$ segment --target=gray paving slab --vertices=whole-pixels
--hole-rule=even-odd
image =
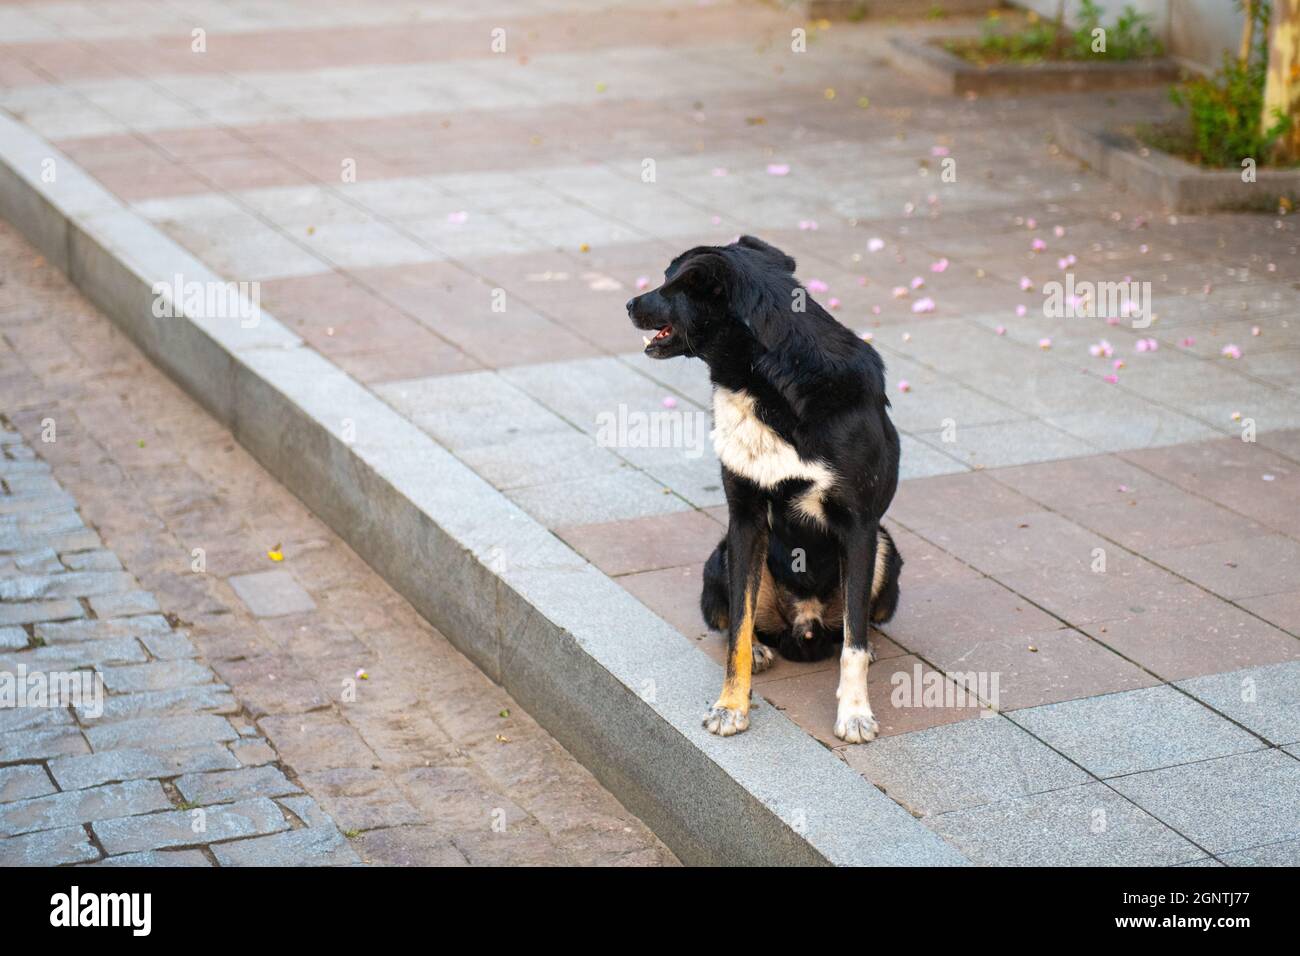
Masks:
[[[575,427],[495,372],[472,372],[378,385],[375,390],[383,399],[446,447],[453,450],[489,446],[519,437],[570,433]]]
[[[255,617],[275,617],[311,611],[316,607],[315,602],[286,569],[232,575],[227,581]]]
[[[116,781],[149,778],[166,778],[194,772],[236,769],[240,763],[225,746],[219,743],[206,743],[197,745],[153,750],[130,748],[92,754],[86,753],[57,757],[49,762],[50,772],[63,790],[76,790]]]
[[[163,749],[204,743],[236,740],[239,735],[225,718],[217,715],[193,714],[187,715],[137,718],[103,724],[85,729],[85,733],[95,751],[130,749]]]
[[[204,808],[171,811],[95,822],[92,826],[95,836],[109,855],[203,844],[251,836],[263,835],[288,829],[289,824],[273,801],[266,798],[254,799]]]
[[[1102,783],[1097,782],[928,817],[923,822],[977,864],[1021,866],[1167,866],[1203,858],[1206,853]]]
[[[628,466],[612,474],[513,489],[506,495],[539,523],[549,528],[584,523],[595,523],[667,514],[691,509],[691,505],[651,477]]]
[[[1222,863],[1232,867],[1255,866],[1280,867],[1300,867],[1300,840],[1290,840],[1229,853],[1222,854]]]
[[[1009,718],[1096,776],[1106,778],[1262,749],[1264,742],[1174,688],[1164,685],[1017,710]]]
[[[1093,778],[1005,718],[1000,716],[963,721],[876,740],[871,747],[844,748],[845,760],[877,786],[917,814],[934,815],[1088,782]]]
[[[106,857],[90,865],[104,867],[212,867],[211,863],[198,848],[185,850],[164,850],[136,852]]]
[[[1032,421],[958,427],[955,442],[945,445],[938,435],[923,434],[916,436],[921,441],[970,466],[980,465],[986,468],[991,468],[1090,455],[1097,452],[1096,448],[1041,421]]]
[[[139,780],[105,785],[84,790],[63,792],[0,805],[0,835],[8,836],[113,818],[150,812],[171,807],[171,803],[159,783],[151,780]]]
[[[1265,750],[1120,777],[1110,782],[1117,790],[1213,854],[1219,855],[1252,847],[1295,839],[1300,835],[1300,762],[1278,750]]]
[[[76,825],[28,833],[19,836],[0,838],[0,866],[34,866],[47,867],[93,860],[101,855],[93,844],[83,826]]]
[[[270,766],[262,766],[237,770],[190,774],[177,778],[174,782],[178,790],[186,800],[192,803],[205,805],[255,797],[275,797],[301,793],[301,789],[286,778],[278,768]]]
[[[44,768],[36,765],[19,765],[10,767],[0,767],[0,804],[46,795],[55,792],[55,788]]]
[[[1282,745],[1300,742],[1300,660],[1206,676],[1178,682],[1177,686],[1273,743]]]
[[[309,866],[350,866],[360,864],[361,860],[343,835],[334,827],[311,827],[272,835],[234,841],[212,847],[220,866],[257,866],[280,867]]]

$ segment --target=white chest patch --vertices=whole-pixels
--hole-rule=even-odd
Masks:
[[[796,450],[758,417],[754,396],[717,387],[713,396],[714,426],[711,435],[716,453],[726,468],[765,489],[774,488],[783,481],[795,479],[809,481],[812,486],[796,503],[796,508],[809,518],[823,523],[822,498],[835,481],[835,475],[823,462],[804,460]]]

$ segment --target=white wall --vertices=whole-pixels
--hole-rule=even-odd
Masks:
[[[1153,30],[1162,40],[1173,55],[1204,67],[1213,68],[1218,66],[1224,50],[1237,51],[1243,19],[1232,0],[1098,0],[1098,5],[1105,9],[1106,21],[1110,22],[1128,5],[1149,16]],[[1010,0],[1017,6],[1031,9],[1044,16],[1055,17],[1059,0]],[[1065,6],[1067,22],[1071,20],[1080,0],[1066,0]]]

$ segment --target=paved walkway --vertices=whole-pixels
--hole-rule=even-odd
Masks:
[[[703,437],[709,389],[700,366],[644,361],[621,304],[684,247],[753,231],[796,255],[801,279],[886,356],[906,478],[890,518],[907,563],[901,604],[871,675],[883,740],[838,753],[976,861],[995,863],[1297,862],[1300,844],[1300,421],[1300,274],[1293,221],[1269,215],[1165,217],[1059,154],[1044,132],[1062,111],[1082,122],[1147,118],[1170,109],[1163,91],[976,101],[931,95],[886,63],[888,25],[807,26],[792,14],[750,4],[521,2],[493,16],[469,5],[290,2],[256,10],[177,1],[150,14],[110,1],[90,7],[55,2],[0,8],[6,29],[0,102],[228,279],[259,280],[263,305],[711,654],[722,654],[694,610],[700,565],[723,530],[717,464]],[[1077,280],[1149,282],[1157,318],[1152,327],[1043,316],[1045,282]],[[832,747],[834,665],[780,663],[759,679],[762,695]],[[668,414],[680,436],[673,447],[643,447],[602,429],[650,413]],[[909,27],[917,33],[974,29],[972,22]],[[791,29],[808,27],[807,53],[791,52]],[[959,685],[979,692],[975,706],[955,704]],[[191,52],[195,24],[207,30],[204,52]]]
[[[90,862],[155,865],[530,864],[665,864],[674,857],[504,693],[467,661],[126,341],[8,226],[0,224],[0,648],[0,681],[21,673],[95,672],[107,695],[72,708],[0,706],[0,865]]]

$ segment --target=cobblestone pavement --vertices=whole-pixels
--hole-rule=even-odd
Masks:
[[[0,682],[25,674],[98,673],[107,695],[70,707],[0,705],[0,866],[99,862],[110,865],[577,864],[655,865],[675,862],[671,853],[499,689],[468,662],[127,342],[6,224],[0,229]]]
[[[255,11],[179,1],[142,18],[136,5],[106,1],[93,8],[53,2],[6,8],[1,103],[226,278],[259,281],[264,306],[712,655],[695,604],[701,563],[722,532],[722,489],[706,436],[709,387],[699,364],[643,360],[622,303],[683,247],[752,231],[792,252],[814,293],[884,353],[906,479],[890,516],[907,563],[900,612],[881,638],[872,691],[885,738],[837,753],[978,862],[1296,862],[1300,847],[1300,574],[1300,263],[1292,218],[1268,215],[1167,216],[1061,155],[1045,133],[1059,114],[1088,124],[1167,115],[1164,90],[972,100],[933,95],[887,63],[889,33],[973,32],[975,21],[820,26],[766,5],[578,0],[500,6],[287,2]],[[1045,284],[1067,280],[1149,282],[1154,324],[1047,317]],[[766,698],[832,747],[834,665],[781,662],[759,680]],[[602,428],[662,413],[680,430],[671,447],[650,447]],[[997,718],[944,702],[969,683],[991,704],[996,676]],[[940,699],[891,700],[891,690],[930,683]],[[791,52],[794,28],[807,29],[807,52]],[[192,49],[195,24],[207,30],[204,52]]]

